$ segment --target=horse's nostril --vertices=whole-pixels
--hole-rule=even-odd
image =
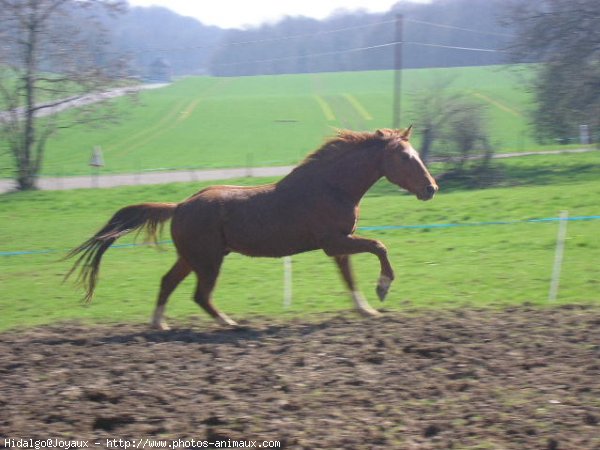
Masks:
[[[436,188],[432,185],[428,185],[426,189],[427,193],[432,196],[435,194],[436,190]]]

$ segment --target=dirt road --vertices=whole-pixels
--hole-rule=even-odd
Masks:
[[[2,438],[39,438],[90,439],[90,448],[106,448],[106,439],[182,439],[279,441],[284,449],[493,449],[596,450],[600,448],[600,309],[588,307],[529,308],[525,306],[502,310],[408,311],[388,313],[381,319],[366,319],[350,314],[275,323],[258,318],[249,319],[241,330],[227,330],[205,323],[179,323],[169,332],[152,332],[144,325],[87,326],[70,323],[0,335],[0,429]]]
[[[103,188],[132,185],[147,185],[180,182],[190,182],[233,179],[233,178],[283,176],[291,171],[294,166],[281,166],[275,167],[236,168],[222,169],[175,171],[161,171],[132,174],[95,175],[66,177],[41,177],[38,181],[38,187],[42,190],[64,190],[86,188]],[[5,193],[15,189],[14,180],[0,179],[0,193]]]
[[[233,168],[198,170],[162,171],[123,174],[75,176],[69,177],[39,177],[38,186],[40,190],[63,190],[85,188],[105,188],[130,185],[143,185],[160,184],[176,182],[189,182],[219,180],[247,177],[260,177],[283,176],[290,172],[294,166],[277,166],[269,167]],[[499,159],[538,155],[556,155],[564,153],[581,153],[599,150],[593,148],[574,149],[530,152],[495,154],[494,158]],[[14,190],[16,185],[14,181],[9,179],[0,179],[0,193],[5,193]]]

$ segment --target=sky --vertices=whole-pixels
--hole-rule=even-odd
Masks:
[[[182,15],[194,17],[206,25],[214,25],[224,28],[245,28],[258,25],[265,22],[273,22],[287,15],[292,16],[300,15],[320,19],[327,17],[337,10],[342,9],[352,10],[361,9],[371,12],[385,12],[399,0],[251,0],[128,0],[131,6],[149,6],[153,5],[166,7]],[[415,0],[421,2],[428,0]]]

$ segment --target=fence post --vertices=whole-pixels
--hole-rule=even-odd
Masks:
[[[579,136],[580,144],[583,145],[587,145],[591,144],[590,134],[589,127],[587,124],[583,124],[579,126]]]
[[[252,168],[253,164],[253,155],[252,153],[248,153],[246,156],[246,177],[253,177],[253,172]]]
[[[568,211],[562,211],[560,214],[559,227],[556,246],[554,263],[548,299],[550,301],[555,301],[557,297],[564,251],[564,246],[566,237],[568,217]]]
[[[283,290],[283,304],[284,308],[290,308],[292,301],[292,260],[290,256],[283,257],[283,279],[284,283]]]
[[[93,148],[89,164],[92,169],[91,176],[91,188],[99,188],[99,174],[100,168],[104,166],[104,160],[101,146],[98,145]]]

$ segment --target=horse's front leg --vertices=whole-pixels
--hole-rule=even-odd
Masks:
[[[357,288],[351,266],[350,261],[350,257],[346,254],[341,256],[335,256],[334,258],[340,270],[342,277],[350,291],[353,302],[358,312],[366,316],[379,316],[382,314],[372,307]]]
[[[387,250],[384,244],[377,240],[370,239],[349,235],[336,236],[331,236],[322,240],[321,246],[327,255],[337,257],[341,256],[367,252],[374,254],[380,259],[381,271],[376,290],[378,297],[383,301],[394,278],[394,273],[387,255]],[[336,258],[336,261],[342,270],[342,274],[346,280],[343,265],[348,265],[347,269],[349,272],[349,262]],[[348,286],[352,289],[351,285]]]

